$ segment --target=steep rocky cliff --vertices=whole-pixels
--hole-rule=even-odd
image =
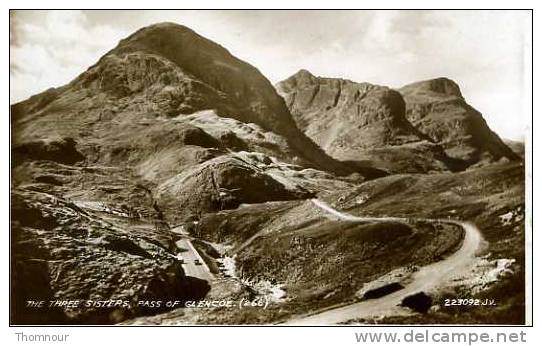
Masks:
[[[401,95],[396,91],[386,87],[363,83],[358,83],[343,79],[316,77],[306,70],[302,70],[276,85],[277,90],[284,98],[299,127],[330,155],[338,159],[352,161],[394,172],[427,172],[433,170],[444,170],[448,169],[445,155],[439,147],[413,127],[405,117],[405,104]]]
[[[409,121],[420,131],[442,146],[450,157],[463,161],[466,166],[474,164],[494,161],[504,158],[510,160],[515,160],[519,158],[488,126],[481,113],[468,104],[464,98],[458,85],[452,80],[445,78],[438,78],[409,84],[399,89],[406,102],[406,115]]]

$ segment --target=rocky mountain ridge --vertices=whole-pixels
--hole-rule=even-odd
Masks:
[[[445,78],[436,78],[407,85],[399,89],[406,102],[406,117],[415,127],[444,148],[447,155],[464,162],[466,166],[481,163],[493,162],[501,159],[518,160],[518,156],[502,141],[500,137],[489,128],[481,113],[468,104],[461,93],[459,86],[452,80]]]
[[[441,171],[449,169],[451,165],[441,148],[433,144],[431,140],[413,126],[405,117],[405,103],[400,93],[387,87],[334,78],[316,77],[306,70],[302,70],[276,85],[276,89],[284,98],[298,126],[330,155],[338,159],[357,163],[361,165],[370,166],[387,171],[391,173]]]
[[[416,83],[404,87],[396,91],[386,87],[336,78],[316,77],[306,70],[302,70],[274,86],[284,98],[298,126],[330,155],[341,160],[355,161],[393,173],[461,170],[478,163],[491,162],[504,158],[515,161],[517,157],[489,128],[480,114],[466,103],[457,84],[448,79],[440,78]],[[391,165],[391,161],[405,164]]]

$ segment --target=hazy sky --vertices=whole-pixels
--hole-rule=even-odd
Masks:
[[[510,11],[250,11],[18,11],[11,14],[11,102],[19,101],[53,86],[63,85],[77,76],[126,36],[143,26],[164,21],[176,22],[187,26],[227,48],[231,53],[255,66],[274,83],[286,78],[303,67],[319,76],[338,77],[396,87],[415,81],[443,76],[456,80],[468,102],[483,113],[491,128],[505,138],[522,139],[527,121],[525,105],[528,95],[524,89],[525,61],[530,58],[530,12]]]

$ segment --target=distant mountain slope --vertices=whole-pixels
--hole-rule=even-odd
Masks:
[[[516,154],[520,157],[524,159],[525,157],[525,143],[522,141],[511,140],[507,139],[503,139],[504,143]]]
[[[399,89],[406,102],[406,115],[409,121],[420,131],[442,146],[450,157],[464,161],[466,165],[495,161],[504,158],[511,160],[517,160],[518,156],[489,128],[481,113],[468,104],[462,95],[459,86],[452,80],[444,78],[435,79],[417,82],[407,85]]]
[[[445,156],[441,149],[422,134],[405,118],[405,104],[401,95],[396,91],[386,87],[334,78],[316,77],[306,70],[302,70],[276,85],[276,89],[283,97],[299,127],[330,155],[338,159],[360,162],[394,172],[426,172],[434,170],[447,170],[449,165]]]

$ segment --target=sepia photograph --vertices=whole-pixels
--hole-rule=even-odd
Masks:
[[[9,10],[9,117],[10,121],[9,326],[261,326],[492,325],[521,326],[532,325],[531,100],[532,10],[20,10]]]

